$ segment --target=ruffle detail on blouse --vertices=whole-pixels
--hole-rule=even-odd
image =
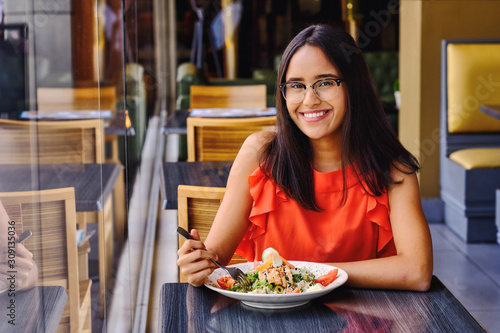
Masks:
[[[368,194],[362,188],[362,192],[367,196],[367,206],[366,217],[372,222],[378,225],[379,229],[377,248],[377,257],[381,256],[396,255],[396,250],[394,245],[392,229],[389,218],[388,217],[390,212],[387,193],[384,193],[379,196],[373,196]]]
[[[254,203],[249,217],[250,225],[245,234],[236,251],[236,253],[240,255],[249,261],[254,261],[254,255],[253,240],[266,232],[267,224],[267,213],[273,211],[283,202],[288,201],[288,197],[286,195],[271,179],[267,178],[259,167],[250,175],[248,180],[250,188],[250,193]]]

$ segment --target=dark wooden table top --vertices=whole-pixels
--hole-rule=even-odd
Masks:
[[[184,283],[168,283],[163,285],[161,291],[159,316],[161,332],[274,332],[393,332],[486,332],[481,326],[437,278],[433,277],[431,288],[428,292],[358,289],[341,287],[320,298],[311,301],[305,305],[295,308],[277,310],[253,308],[219,294],[205,287],[196,288]]]
[[[480,111],[493,117],[499,120],[500,120],[500,105],[480,105]]]
[[[66,164],[12,165],[0,165],[0,192],[28,191],[60,188],[67,187],[75,187],[75,192],[76,210],[80,212],[102,211],[104,204],[111,193],[121,171],[121,165],[114,163],[107,163],[103,164]]]
[[[62,286],[42,286],[23,291],[16,291],[14,295],[7,292],[0,294],[0,307],[1,311],[0,328],[0,332],[4,333],[35,332],[56,332],[61,317],[68,298],[66,291]]]
[[[161,182],[162,204],[163,209],[177,209],[177,191],[178,185],[210,186],[215,187],[225,187],[227,182],[228,175],[233,162],[231,161],[206,161],[204,162],[164,162],[162,166],[162,170],[161,174],[162,178]]]

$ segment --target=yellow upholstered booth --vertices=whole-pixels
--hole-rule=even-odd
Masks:
[[[447,44],[448,64],[447,80],[448,84],[448,133],[491,132],[500,132],[500,120],[495,122],[492,117],[480,112],[479,108],[481,104],[500,104],[500,43],[496,44],[483,43],[479,44],[471,43],[451,43]]]
[[[463,239],[469,242],[496,241],[495,212],[495,190],[500,188],[500,121],[480,111],[480,106],[500,104],[500,40],[443,40],[442,45],[441,103],[440,181],[441,185],[441,196],[444,206],[444,222]]]
[[[450,154],[449,158],[456,163],[462,166],[467,170],[482,168],[494,168],[499,167],[500,159],[500,148],[471,148],[469,149],[464,149],[456,151]]]

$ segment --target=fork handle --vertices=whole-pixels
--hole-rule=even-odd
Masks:
[[[177,229],[177,233],[186,239],[194,239],[186,230],[179,226]]]
[[[186,239],[194,239],[186,230],[179,226],[177,229],[177,233]],[[212,262],[229,273],[226,267],[220,263],[214,260],[210,259]]]

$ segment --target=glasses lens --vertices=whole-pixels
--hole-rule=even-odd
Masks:
[[[324,80],[318,81],[313,84],[312,87],[316,95],[320,100],[327,101],[333,100],[337,96],[338,92],[338,86],[337,82],[333,79],[326,79]],[[299,103],[303,101],[307,87],[304,84],[296,82],[292,82],[282,85],[282,93],[287,102],[292,103]]]
[[[300,103],[303,99],[305,92],[306,87],[302,84],[294,82],[292,82],[284,85],[282,91],[284,97],[288,102],[293,103]]]
[[[336,82],[332,79],[329,79],[325,80],[319,81],[314,84],[314,89],[316,94],[318,98],[324,101],[327,101],[331,100],[335,98],[338,92],[338,86]]]

